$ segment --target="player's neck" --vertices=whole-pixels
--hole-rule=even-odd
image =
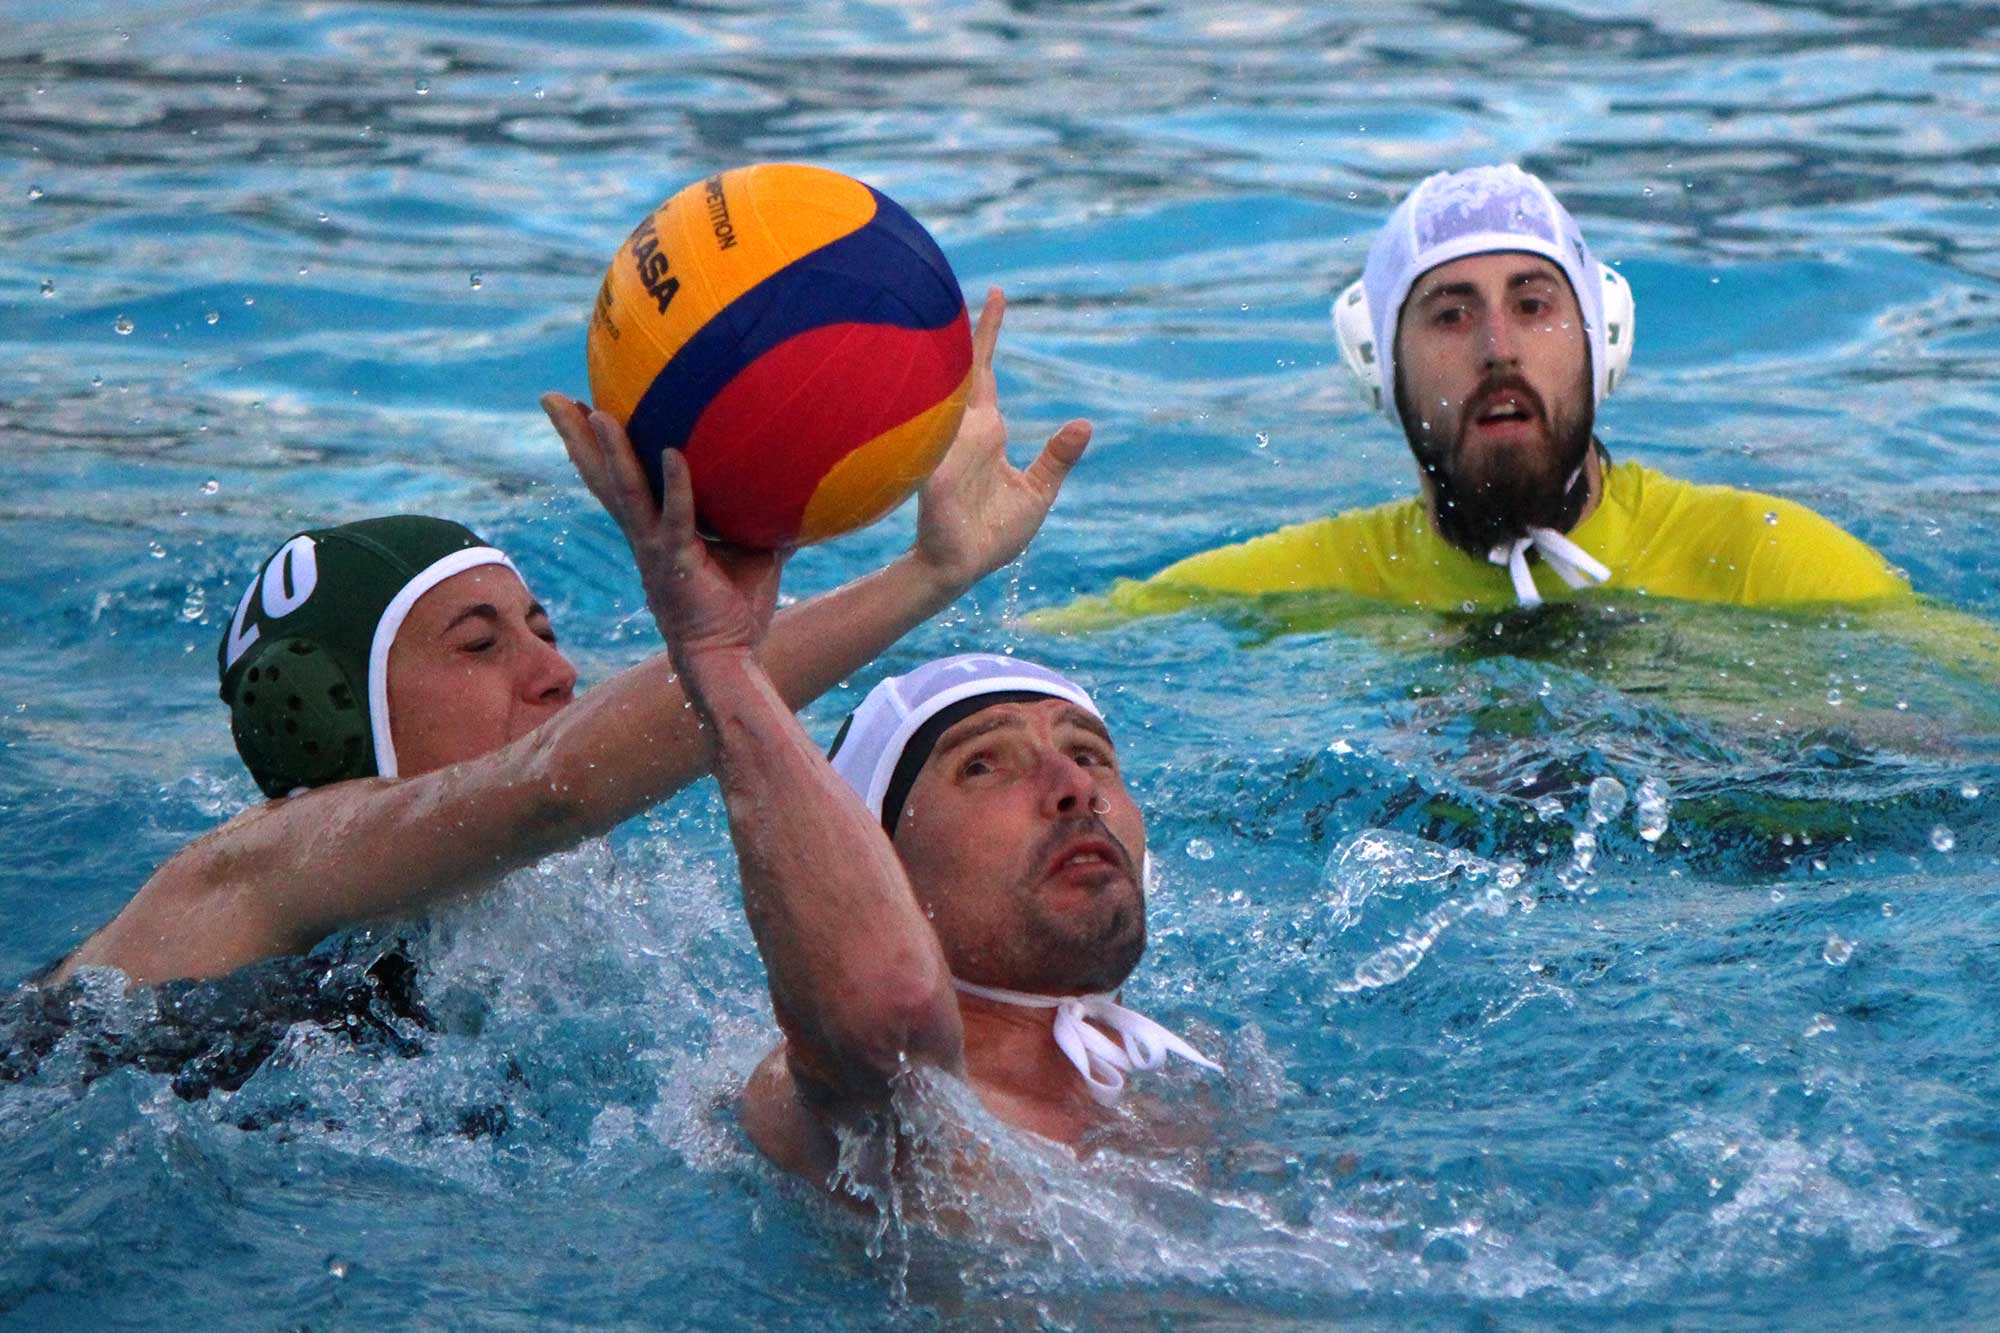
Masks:
[[[1054,1012],[1005,1004],[963,994],[959,998],[967,1073],[976,1085],[1011,1098],[1090,1113],[1092,1119],[1099,1110],[1080,1074],[1053,1039]]]

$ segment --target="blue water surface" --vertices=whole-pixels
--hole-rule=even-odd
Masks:
[[[173,851],[255,799],[214,696],[213,651],[242,578],[288,532],[394,509],[456,515],[514,553],[590,681],[658,648],[621,540],[569,472],[534,395],[584,391],[582,331],[603,265],[637,219],[686,181],[749,160],[803,159],[866,177],[931,227],[973,299],[995,282],[1010,293],[1000,379],[1020,458],[1058,420],[1088,414],[1097,438],[1033,549],[803,715],[821,739],[878,675],[957,648],[1010,648],[1072,671],[1100,692],[1151,824],[1153,948],[1127,994],[1223,1059],[1226,1081],[1154,1080],[1208,1138],[1182,1157],[1069,1160],[993,1127],[949,1085],[913,1094],[912,1128],[984,1142],[994,1176],[957,1230],[836,1213],[750,1150],[730,1101],[774,1031],[711,784],[429,921],[365,932],[218,992],[89,990],[65,1025],[14,993],[0,1035],[0,1322],[14,1326],[1014,1328],[1989,1327],[2000,1296],[2000,707],[1978,627],[1999,617],[2000,15],[1978,3],[1103,3],[315,4],[9,0],[0,34],[0,926],[0,982],[9,990],[83,940]],[[1312,600],[1220,609],[1058,637],[1018,617],[1221,542],[1412,490],[1407,450],[1342,384],[1326,308],[1395,198],[1429,170],[1498,158],[1544,173],[1638,294],[1638,359],[1600,426],[1618,457],[1802,500],[1882,549],[1940,612],[1924,631],[1831,611],[1785,615],[1615,601],[1496,616],[1422,616]],[[792,562],[788,592],[803,597],[876,567],[910,540],[909,511]],[[407,972],[416,1005],[384,1002],[367,977],[387,957]],[[225,1023],[281,991],[303,1006]]]

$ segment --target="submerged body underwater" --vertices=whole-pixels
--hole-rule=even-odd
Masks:
[[[1986,464],[2000,419],[2000,257],[1992,15],[1970,5],[1400,6],[1360,18],[1279,6],[842,3],[810,7],[240,6],[19,6],[0,40],[1,423],[14,482],[0,534],[0,829],[0,1323],[40,1329],[114,1324],[779,1327],[1979,1326],[2000,1295],[2000,1025],[1999,497]],[[1091,416],[1097,439],[1028,554],[802,714],[821,742],[875,680],[946,652],[1002,649],[1056,665],[1096,692],[1144,811],[1156,870],[1148,954],[1124,994],[1229,1070],[1147,1075],[1140,1092],[1194,1129],[1190,1143],[1068,1153],[998,1126],[951,1080],[914,1078],[897,1106],[918,1166],[869,1218],[828,1205],[760,1158],[738,1124],[734,1096],[775,1035],[713,784],[420,922],[382,925],[219,980],[128,991],[102,973],[57,990],[26,984],[110,917],[162,860],[257,798],[214,695],[213,652],[243,572],[290,531],[390,510],[451,514],[514,555],[591,684],[658,647],[623,541],[570,474],[533,396],[584,392],[582,330],[604,262],[646,208],[716,167],[780,158],[828,164],[889,190],[933,231],[971,294],[1001,283],[1012,307],[998,365],[1017,456],[1061,419]],[[1221,543],[1414,490],[1409,450],[1344,384],[1327,311],[1394,199],[1430,169],[1513,158],[1546,176],[1637,296],[1637,354],[1598,426],[1617,458],[1810,504],[1908,572],[1920,609],[1739,609],[1603,594],[1535,609],[1408,611],[1328,595],[1212,600],[1052,629],[1032,616]],[[791,561],[786,595],[803,597],[878,566],[910,540],[909,511]],[[980,1160],[979,1189],[925,1163]]]

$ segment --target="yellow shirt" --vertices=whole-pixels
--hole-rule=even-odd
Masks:
[[[1677,599],[1755,606],[1909,598],[1910,586],[1877,552],[1819,515],[1792,501],[1723,486],[1689,484],[1627,461],[1607,468],[1600,504],[1568,537],[1612,571],[1606,587]],[[1502,609],[1517,601],[1506,569],[1468,555],[1436,534],[1421,498],[1415,497],[1286,527],[1248,541],[1186,557],[1145,581],[1120,580],[1105,594],[1028,617],[1039,629],[1077,629],[1182,608],[1216,593],[1246,595],[1298,592],[1345,592],[1362,598],[1432,610]],[[1543,561],[1531,565],[1538,589],[1548,601],[1577,596]]]

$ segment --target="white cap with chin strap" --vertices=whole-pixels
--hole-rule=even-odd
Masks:
[[[1565,273],[1582,313],[1590,351],[1594,402],[1601,402],[1622,381],[1632,357],[1635,309],[1630,289],[1621,275],[1593,258],[1576,223],[1539,178],[1511,163],[1438,173],[1424,180],[1402,201],[1372,243],[1362,275],[1334,300],[1332,314],[1342,357],[1367,403],[1403,428],[1394,395],[1396,328],[1409,290],[1424,272],[1469,255],[1521,251],[1546,258]],[[1609,579],[1610,571],[1554,529],[1533,528],[1523,537],[1495,547],[1488,558],[1507,567],[1522,605],[1537,605],[1541,600],[1525,561],[1530,546],[1573,588]]]
[[[1101,719],[1101,712],[1086,691],[1054,670],[1021,659],[989,654],[967,654],[930,661],[903,675],[881,680],[847,719],[833,743],[829,757],[834,769],[860,796],[865,806],[892,831],[916,764],[904,764],[905,752],[926,727],[948,711],[983,697],[1045,696],[1066,701]],[[1045,996],[974,984],[953,978],[957,991],[996,1003],[1055,1010],[1051,1035],[1099,1104],[1114,1104],[1122,1094],[1127,1071],[1159,1069],[1170,1055],[1220,1072],[1220,1068],[1156,1022],[1117,1003],[1113,993]],[[1097,1027],[1119,1034],[1114,1044]],[[1143,873],[1150,879],[1150,854]]]

